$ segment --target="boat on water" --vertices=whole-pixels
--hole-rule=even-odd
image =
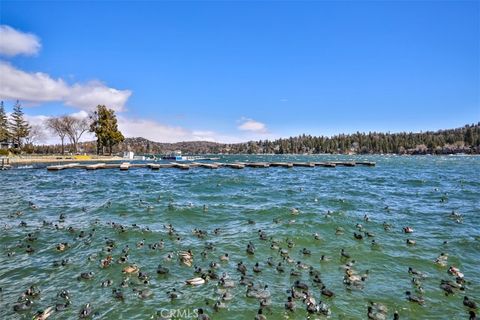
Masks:
[[[166,155],[162,157],[162,160],[184,161],[192,161],[207,160],[211,161],[212,160],[219,160],[219,158],[207,157],[200,156],[182,155],[182,151],[176,151],[174,152]]]

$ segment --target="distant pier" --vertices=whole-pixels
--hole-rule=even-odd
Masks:
[[[200,162],[182,163],[175,162],[167,163],[131,163],[127,162],[119,163],[103,163],[89,164],[71,163],[60,165],[55,165],[47,166],[47,171],[59,171],[69,169],[84,169],[88,170],[111,169],[118,169],[123,171],[127,171],[131,168],[148,168],[152,170],[157,170],[169,168],[175,168],[183,170],[188,170],[192,168],[196,168],[217,169],[221,167],[235,169],[244,169],[245,167],[256,168],[260,168],[279,167],[283,168],[302,167],[307,167],[311,168],[318,167],[323,167],[334,168],[338,166],[354,167],[355,166],[375,166],[376,162],[360,161],[334,161],[332,162],[244,162],[222,163],[217,162],[213,163],[204,163]]]

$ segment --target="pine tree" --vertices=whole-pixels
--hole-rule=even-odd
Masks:
[[[11,115],[10,126],[10,132],[13,143],[20,149],[22,145],[22,139],[28,136],[30,129],[28,122],[24,118],[24,114],[21,106],[18,99],[13,108],[13,111]]]
[[[0,144],[4,143],[8,143],[10,136],[10,134],[8,126],[9,126],[7,116],[4,108],[4,104],[2,100],[0,103]]]

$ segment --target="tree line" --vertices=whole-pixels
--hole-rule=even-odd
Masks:
[[[113,146],[123,141],[124,137],[118,129],[116,116],[114,111],[102,105],[98,105],[95,111],[89,114],[88,117],[83,117],[68,115],[63,115],[50,117],[45,120],[42,125],[30,125],[26,119],[21,105],[19,101],[14,104],[11,115],[7,116],[3,101],[0,104],[0,150],[3,150],[2,154],[27,152],[28,153],[44,153],[45,146],[36,145],[34,144],[45,138],[48,132],[57,136],[60,142],[59,149],[56,153],[65,154],[65,148],[67,138],[71,148],[70,153],[79,153],[80,140],[85,132],[91,132],[95,134],[97,139],[96,148],[97,154],[103,154],[107,153],[112,154],[113,150]]]
[[[403,154],[448,154],[457,153],[480,154],[480,123],[465,126],[460,128],[416,133],[380,133],[374,132],[336,135],[331,137],[304,135],[271,141],[267,140],[253,141],[235,144],[226,144],[204,141],[197,141],[170,143],[161,143],[148,140],[144,138],[128,138],[114,147],[113,152],[128,151],[133,151],[137,154],[165,154],[179,149],[185,154],[313,154],[328,153],[386,154],[390,153]],[[82,142],[82,148],[88,152],[95,152],[96,142]],[[41,151],[47,153],[54,151],[59,146],[46,146]]]

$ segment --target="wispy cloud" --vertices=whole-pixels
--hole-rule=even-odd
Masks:
[[[248,118],[242,117],[240,120],[241,123],[238,127],[239,130],[246,131],[259,134],[264,134],[268,133],[267,127],[264,123]]]
[[[9,57],[22,54],[23,55],[35,55],[40,50],[41,46],[40,41],[37,36],[29,33],[25,33],[17,30],[9,26],[5,25],[0,25],[0,54]]]
[[[40,72],[31,73],[18,69],[6,62],[0,61],[0,99],[20,100],[29,103],[61,102],[68,106],[76,107],[85,110],[92,110],[99,104],[104,104],[117,111],[124,111],[126,102],[132,93],[130,90],[120,90],[109,87],[98,81],[93,81],[83,84],[78,83],[70,85],[61,78],[54,79],[47,74]]]

